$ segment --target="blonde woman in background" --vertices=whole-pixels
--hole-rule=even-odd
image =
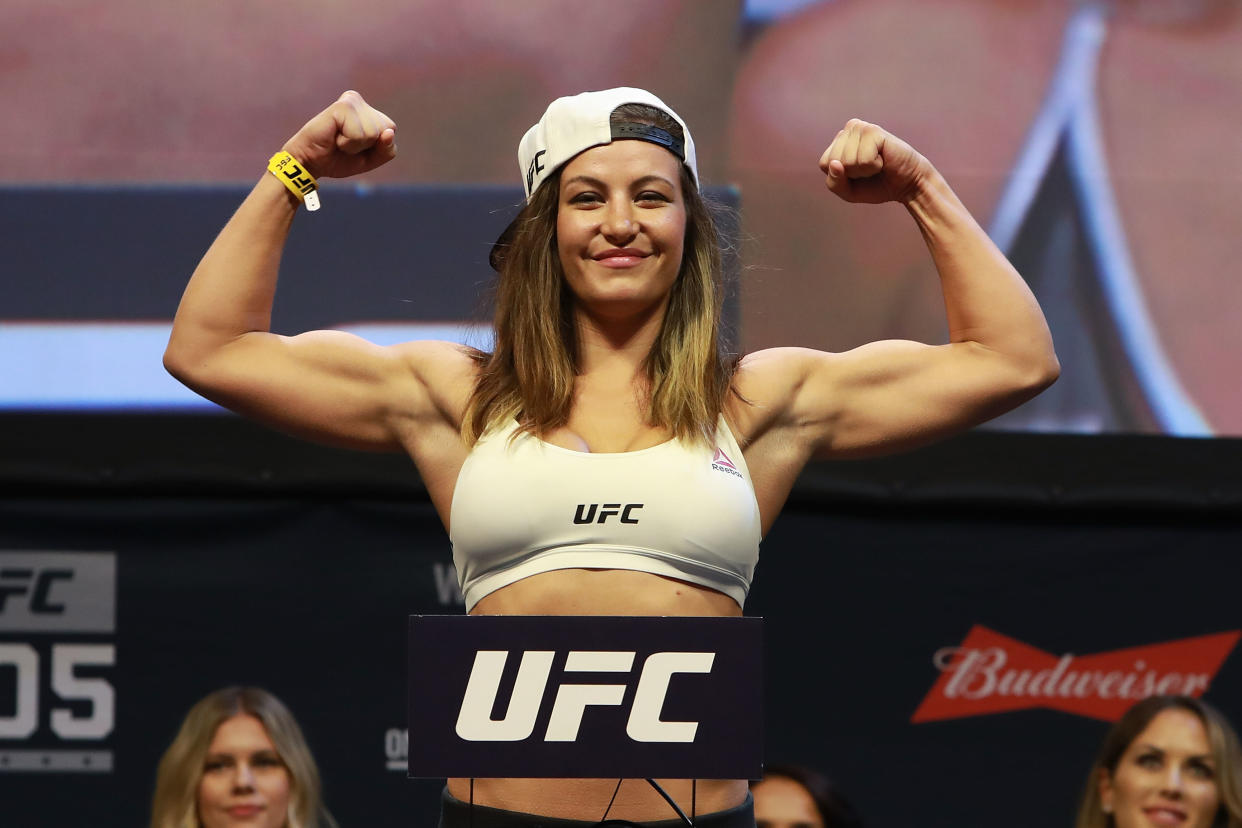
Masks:
[[[1156,696],[1137,703],[1112,727],[1090,772],[1075,828],[1149,828],[1153,826],[1176,826],[1180,828],[1242,828],[1242,751],[1235,731],[1221,713],[1203,701],[1185,696]]]
[[[150,828],[231,828],[243,825],[253,828],[335,828],[336,824],[322,804],[319,772],[296,720],[281,701],[263,689],[248,687],[227,687],[211,693],[191,707],[178,733],[159,763]]]

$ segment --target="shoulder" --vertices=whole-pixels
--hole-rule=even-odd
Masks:
[[[804,347],[776,347],[753,352],[740,359],[734,378],[734,385],[738,392],[749,399],[768,404],[794,392],[813,375],[831,371],[841,363],[843,355]]]
[[[392,361],[392,366],[401,384],[411,383],[416,385],[425,393],[437,410],[455,424],[460,424],[463,413],[476,384],[480,367],[487,355],[476,349],[453,342],[434,340],[419,340],[400,343],[385,348]]]
[[[392,356],[410,369],[419,372],[430,372],[443,371],[472,374],[477,373],[477,367],[487,357],[486,353],[474,348],[454,342],[438,340],[412,340],[389,346],[387,349]]]
[[[832,399],[831,389],[837,382],[843,366],[843,355],[802,347],[779,347],[752,352],[740,360],[733,378],[732,393],[725,404],[730,420],[738,426],[743,443],[749,443],[776,427],[788,424],[798,417],[799,401],[810,386],[820,389],[818,396]],[[831,417],[831,411],[822,413]]]
[[[889,404],[877,394],[895,386],[896,381],[927,370],[935,362],[933,355],[945,349],[903,340],[878,340],[840,353],[800,347],[780,347],[753,352],[742,360],[735,375],[729,413],[749,440],[780,429],[800,439],[820,443],[843,422]]]

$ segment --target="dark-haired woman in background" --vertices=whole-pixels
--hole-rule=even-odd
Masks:
[[[1235,730],[1219,711],[1203,701],[1188,696],[1156,696],[1137,703],[1110,729],[1089,775],[1075,828],[1242,828],[1242,753]]]
[[[336,824],[321,803],[320,774],[297,722],[285,705],[272,694],[259,688],[234,686],[217,690],[196,703],[187,714],[177,734],[159,762],[150,828],[335,828]]]
[[[772,763],[765,765],[763,780],[751,784],[757,828],[862,828],[863,823],[850,803],[827,776],[809,767],[793,764]]]

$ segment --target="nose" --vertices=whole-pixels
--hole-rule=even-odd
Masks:
[[[628,199],[610,199],[605,211],[600,228],[601,233],[611,242],[622,246],[638,234],[638,226],[633,206]]]
[[[1183,783],[1182,770],[1175,763],[1171,763],[1166,773],[1163,781],[1164,793],[1168,796],[1175,798],[1180,797],[1183,791]]]
[[[254,785],[254,779],[252,769],[248,762],[243,762],[238,764],[234,775],[233,786],[235,791],[248,791],[253,789]]]

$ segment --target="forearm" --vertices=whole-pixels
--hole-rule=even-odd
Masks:
[[[247,333],[268,330],[282,252],[298,203],[274,176],[264,175],[230,219],[201,260],[188,283],[177,311],[165,361],[199,360],[212,351]]]
[[[1047,323],[1036,299],[1021,276],[973,218],[941,175],[933,170],[920,184],[914,197],[905,204],[923,235],[941,279],[951,343],[973,342],[1012,360],[1019,369],[1055,377],[1059,369]]]

